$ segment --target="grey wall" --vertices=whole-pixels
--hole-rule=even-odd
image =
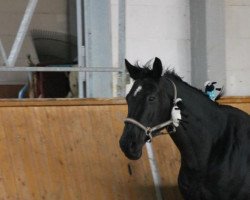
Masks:
[[[203,88],[204,82],[208,80],[213,80],[217,81],[219,85],[226,85],[225,50],[225,30],[224,26],[225,22],[224,15],[224,1],[218,0],[191,0],[190,3],[190,19],[191,41],[191,73],[192,85],[193,85],[199,88]]]
[[[249,21],[250,13],[250,0],[199,0],[192,0],[190,3],[191,40],[192,68],[191,72],[192,84],[198,87],[203,88],[202,84],[207,80],[214,80],[225,86],[225,95],[231,96],[235,96],[239,95],[248,96],[250,95],[250,65],[250,58],[249,54],[250,50],[250,25]]]
[[[226,87],[227,95],[241,95],[250,96],[250,20],[250,0],[225,0],[225,18],[226,40],[226,74],[227,82]]]
[[[191,0],[190,3],[190,24],[191,46],[191,83],[196,86],[201,87],[206,80],[208,79],[207,66],[207,36],[206,15],[206,1],[195,0]]]

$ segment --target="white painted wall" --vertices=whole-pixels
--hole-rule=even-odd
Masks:
[[[250,0],[225,0],[225,16],[226,42],[226,76],[227,82],[226,87],[227,95],[239,95],[250,96],[250,20]]]
[[[190,82],[190,25],[189,2],[188,0],[127,0],[126,15],[126,57],[132,64],[138,61],[142,64],[145,64],[148,60],[157,56],[162,60],[164,66],[166,67],[174,68],[179,75],[184,77],[184,81]]]

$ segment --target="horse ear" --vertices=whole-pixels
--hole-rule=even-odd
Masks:
[[[125,59],[125,64],[131,78],[135,80],[139,78],[140,76],[141,71],[139,67],[136,67],[129,63],[128,60]]]
[[[163,69],[161,60],[160,59],[156,57],[154,62],[153,64],[152,75],[153,73],[153,78],[159,79],[161,77]]]

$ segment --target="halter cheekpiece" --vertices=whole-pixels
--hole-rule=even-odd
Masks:
[[[177,105],[178,101],[179,102],[183,100],[179,98],[177,98],[177,89],[175,84],[171,79],[167,79],[172,83],[174,90],[174,94],[173,105],[171,113],[171,119],[167,121],[157,125],[153,127],[147,127],[142,124],[136,120],[132,118],[127,118],[123,121],[129,123],[130,123],[135,125],[143,130],[144,130],[145,134],[146,135],[148,139],[147,142],[151,142],[153,137],[152,134],[155,131],[157,131],[163,128],[167,127],[171,125],[173,129],[171,132],[172,133],[176,131],[176,127],[178,127],[181,119],[181,115],[180,110]]]

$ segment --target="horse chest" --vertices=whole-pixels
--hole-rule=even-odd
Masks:
[[[237,183],[233,182],[229,183],[228,181],[225,181],[225,177],[220,176],[220,177],[207,177],[213,175],[198,173],[199,172],[190,171],[189,169],[181,168],[178,179],[179,188],[185,200],[233,200],[231,199],[238,200],[250,200],[250,192],[247,185],[243,184],[242,181]]]
[[[196,173],[190,171],[183,168],[181,168],[178,179],[179,188],[181,192],[185,199],[186,200],[192,199],[193,200],[200,199],[200,198],[202,194],[202,180],[200,176]]]

